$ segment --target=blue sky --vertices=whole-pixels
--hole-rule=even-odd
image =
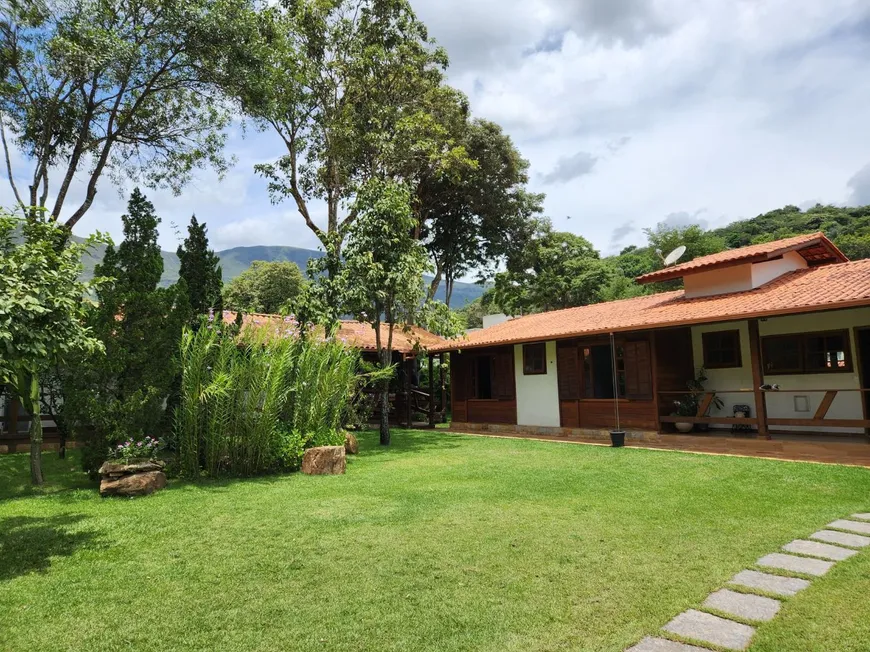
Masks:
[[[450,81],[469,95],[474,113],[502,124],[531,164],[533,190],[547,193],[546,210],[557,227],[584,235],[606,254],[643,241],[642,228],[664,221],[674,224],[697,222],[712,227],[789,204],[870,203],[870,72],[870,4],[865,0],[475,0],[412,0],[413,6],[451,56]],[[163,219],[161,246],[172,249],[178,244],[169,223],[186,224],[192,211],[208,224],[215,248],[260,244],[312,247],[317,244],[290,203],[271,205],[264,182],[253,173],[253,164],[280,156],[281,146],[269,133],[234,130],[228,144],[238,163],[221,182],[206,172],[178,198],[166,192],[149,192]],[[93,207],[76,229],[79,234],[101,228],[118,238],[125,201],[105,178]],[[8,191],[2,188],[0,200],[8,205]]]

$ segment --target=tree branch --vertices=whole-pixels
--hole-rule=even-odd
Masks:
[[[15,196],[16,200],[23,210],[27,208],[22,200],[14,180],[9,149],[5,133],[5,120],[0,113],[0,139],[3,147],[7,173],[10,185]]]

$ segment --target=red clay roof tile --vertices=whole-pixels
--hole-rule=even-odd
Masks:
[[[638,283],[647,283],[678,278],[690,273],[698,272],[750,262],[771,259],[790,251],[800,250],[817,245],[822,247],[828,252],[831,262],[847,262],[848,260],[830,240],[821,232],[794,237],[725,251],[697,258],[687,262],[659,270],[637,277]]]
[[[870,259],[857,261],[809,268],[788,273],[754,290],[704,297],[686,298],[681,290],[525,316],[468,334],[466,338],[447,341],[429,350],[443,351],[636,330],[817,311],[829,309],[870,305]]]

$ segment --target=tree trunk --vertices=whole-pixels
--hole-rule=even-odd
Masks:
[[[30,374],[26,377],[28,382],[24,384],[24,389],[27,394],[24,401],[25,408],[30,418],[30,426],[29,430],[30,446],[31,478],[32,484],[39,486],[43,485],[43,478],[41,464],[41,451],[43,440],[43,434],[40,405],[39,382],[36,374]]]
[[[380,397],[381,408],[380,413],[380,444],[386,447],[390,445],[389,413],[390,407],[389,398],[390,380],[386,379],[382,381]],[[392,363],[392,352],[388,349],[381,349],[380,356],[381,368],[386,369]]]

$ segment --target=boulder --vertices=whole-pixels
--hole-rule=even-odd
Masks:
[[[160,469],[144,472],[124,475],[116,478],[104,476],[101,482],[100,489],[101,496],[138,496],[150,494],[158,490],[166,487],[167,483],[166,475]]]
[[[347,454],[351,454],[356,455],[359,451],[359,447],[357,438],[350,432],[345,433],[345,438],[344,447]]]
[[[103,476],[110,476],[119,477],[125,475],[155,471],[162,471],[166,465],[163,461],[151,460],[140,462],[132,462],[127,464],[107,461],[103,463],[98,472]]]
[[[325,446],[311,448],[305,451],[302,463],[302,472],[308,475],[327,475],[344,474],[346,470],[346,455],[344,446]]]

